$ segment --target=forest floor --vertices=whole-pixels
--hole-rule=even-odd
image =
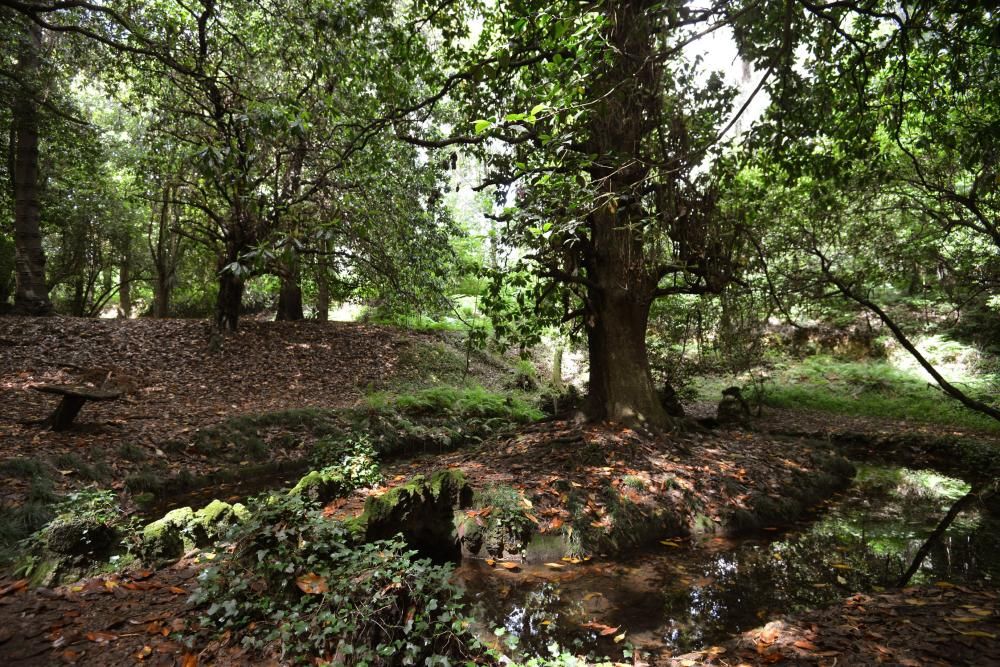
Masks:
[[[363,324],[303,322],[290,323],[243,321],[239,330],[214,351],[205,322],[190,320],[103,320],[60,317],[40,318],[0,318],[0,490],[0,504],[22,502],[30,494],[31,480],[16,474],[18,466],[7,463],[18,459],[40,463],[54,474],[55,490],[61,493],[96,482],[121,491],[128,476],[151,462],[161,464],[156,474],[184,469],[193,476],[203,476],[224,468],[224,459],[195,446],[199,431],[240,416],[313,408],[328,409],[348,407],[369,392],[411,382],[435,383],[434,375],[412,365],[414,355],[441,345],[441,335]],[[86,403],[71,430],[56,433],[40,424],[54,411],[59,398],[31,389],[44,384],[97,384],[106,383],[126,389],[122,400]],[[478,382],[488,387],[499,384],[498,369],[478,358],[471,371]],[[271,448],[267,453],[269,464],[304,455],[303,447]],[[233,465],[246,465],[234,451]]]
[[[58,462],[68,454],[109,469],[111,486],[120,490],[134,462],[118,453],[139,447],[150,457],[210,473],[218,464],[207,456],[183,449],[164,451],[163,443],[183,438],[232,416],[307,407],[347,407],[372,389],[386,388],[408,373],[405,358],[414,341],[433,344],[437,336],[358,324],[286,324],[249,322],[214,353],[201,321],[103,321],[54,318],[40,320],[0,318],[0,462],[21,458]],[[551,421],[501,435],[478,447],[443,454],[429,453],[385,463],[382,470],[389,484],[445,467],[461,467],[474,488],[507,483],[530,499],[530,515],[543,533],[571,519],[563,497],[551,487],[558,478],[579,490],[591,528],[601,530],[612,521],[599,493],[610,486],[643,499],[640,491],[620,487],[625,477],[641,477],[649,490],[665,491],[663,479],[697,500],[704,515],[714,521],[752,490],[778,494],[789,473],[806,465],[816,439],[844,433],[867,434],[873,439],[902,432],[931,437],[958,436],[995,441],[995,436],[938,427],[774,409],[755,422],[753,430],[726,430],[653,438],[631,430]],[[166,569],[106,575],[59,588],[27,590],[22,582],[0,579],[0,654],[18,664],[247,664],[249,658],[228,634],[199,647],[185,647],[173,635],[195,621],[187,600],[203,562],[193,555]],[[720,649],[677,658],[673,664],[947,664],[995,664],[982,656],[1000,656],[1000,609],[995,591],[943,586],[848,598],[842,605],[781,620],[734,639]],[[52,398],[30,389],[35,383],[100,382],[110,373],[117,384],[131,384],[125,400],[85,406],[73,431],[54,433],[30,422],[43,419],[53,409]],[[3,502],[15,502],[29,494],[30,480],[4,480]],[[364,491],[336,504],[331,513],[354,514],[364,500]],[[89,483],[76,473],[60,474],[56,489],[63,491]],[[502,372],[485,364],[476,379],[500,387]]]

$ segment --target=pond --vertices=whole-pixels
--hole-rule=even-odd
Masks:
[[[811,520],[787,531],[744,540],[709,538],[699,544],[674,540],[624,560],[610,561],[596,557],[586,562],[526,566],[516,573],[492,567],[481,561],[464,561],[454,575],[467,592],[484,639],[506,643],[516,655],[547,654],[555,644],[575,653],[618,658],[632,655],[635,648],[657,654],[675,654],[719,643],[732,634],[756,627],[780,614],[827,605],[854,592],[893,586],[949,505],[969,489],[962,482],[927,471],[860,465],[856,484],[815,513]],[[914,578],[912,583],[1000,580],[1000,523],[995,519],[972,512],[960,516]]]

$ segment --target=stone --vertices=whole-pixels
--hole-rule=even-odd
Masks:
[[[191,533],[194,521],[194,512],[191,507],[183,507],[168,512],[164,517],[147,525],[142,532],[142,548],[143,556],[148,560],[155,563],[178,560],[183,554],[186,548],[194,545],[193,537]]]
[[[115,527],[97,519],[79,518],[66,521],[57,519],[45,530],[46,538],[46,545],[51,552],[64,556],[76,556],[94,560],[104,560],[114,552],[121,539],[119,531]]]
[[[314,470],[302,477],[296,485],[289,491],[289,495],[299,495],[306,499],[315,501],[324,504],[343,496],[351,490],[348,480],[338,471],[329,468],[321,470]]]
[[[405,484],[394,488],[380,496],[371,496],[367,499],[364,512],[355,522],[354,530],[362,532],[366,541],[386,539],[402,533],[410,545],[424,555],[441,562],[458,560],[461,551],[456,522],[456,511],[471,507],[472,492],[460,470],[446,470],[437,472],[429,478],[419,474]]]

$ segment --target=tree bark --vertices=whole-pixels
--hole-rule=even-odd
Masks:
[[[170,280],[168,276],[158,272],[155,280],[154,291],[153,316],[156,318],[165,318],[169,317],[171,292]]]
[[[282,276],[276,319],[278,321],[298,321],[304,319],[304,313],[301,288],[299,284],[297,272],[295,274],[287,277]]]
[[[317,297],[316,300],[316,319],[325,323],[329,319],[330,299],[329,270],[329,265],[327,257],[325,253],[328,245],[324,241],[321,246],[321,252],[317,255],[316,270]]]
[[[221,271],[219,275],[219,288],[216,305],[215,316],[216,327],[221,331],[236,331],[238,324],[244,289],[244,283],[243,279],[229,271]]]
[[[131,289],[131,251],[128,239],[126,239],[121,261],[119,275],[119,306],[122,317],[126,319],[131,318],[132,312]]]
[[[177,233],[171,230],[171,211],[175,210],[174,217],[177,218],[176,210],[171,208],[177,187],[169,183],[163,186],[162,204],[158,214],[154,209],[147,233],[147,243],[153,262],[155,273],[153,289],[154,293],[153,314],[154,318],[166,318],[170,316],[170,304],[172,292],[176,279],[177,268],[181,248],[180,244],[181,238]]]
[[[600,157],[590,168],[591,181],[599,195],[587,220],[588,235],[582,255],[587,280],[582,281],[586,290],[585,322],[590,360],[590,383],[587,410],[589,417],[660,428],[672,426],[672,421],[660,403],[649,365],[645,340],[649,313],[658,285],[657,269],[646,255],[642,233],[644,212],[638,202],[649,171],[642,157],[644,139],[655,127],[659,105],[659,65],[655,55],[653,25],[647,13],[653,4],[645,0],[619,0],[604,7],[608,17],[607,40],[615,59],[593,81],[589,95],[597,101],[588,124],[587,152]],[[580,280],[568,269],[569,278]]]
[[[590,363],[587,415],[594,419],[615,421],[631,425],[644,425],[663,429],[671,425],[671,420],[660,403],[650,369],[645,342],[650,303],[635,299],[634,295],[622,290],[607,294],[595,289],[591,296],[591,313],[586,330]]]
[[[32,24],[27,28],[19,57],[18,69],[22,84],[18,88],[17,97],[13,105],[11,150],[13,154],[12,186],[15,205],[15,272],[16,280],[14,313],[30,315],[51,315],[52,307],[45,279],[45,258],[40,227],[39,178],[38,114],[32,91],[25,88],[28,82],[36,81],[38,75],[41,40],[41,29]]]

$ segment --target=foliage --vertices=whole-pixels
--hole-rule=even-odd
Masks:
[[[337,663],[387,665],[405,662],[433,664],[471,655],[479,647],[468,631],[469,622],[463,615],[458,590],[448,581],[449,570],[418,558],[400,539],[355,545],[348,530],[324,517],[318,509],[293,496],[264,498],[250,506],[251,518],[231,535],[235,549],[201,575],[200,586],[192,600],[202,606],[205,626],[240,632],[244,645],[254,649],[278,652],[287,660],[305,663],[317,658]]]
[[[360,432],[341,439],[333,438],[324,438],[317,441],[312,448],[310,458],[314,466],[340,474],[352,488],[377,486],[382,480],[377,453],[368,433]]]
[[[503,418],[514,422],[525,423],[541,418],[541,413],[517,397],[490,392],[480,387],[435,387],[395,396],[378,393],[369,396],[366,400],[369,407],[374,410],[383,410],[395,408],[405,414],[414,415],[442,415],[463,418],[473,417],[490,418]]]
[[[957,404],[943,400],[941,392],[922,378],[907,371],[898,370],[887,362],[871,362],[865,363],[838,361],[830,357],[814,356],[802,361],[777,367],[764,394],[765,403],[776,406],[825,410],[838,413],[937,423],[981,429],[995,430],[999,428],[992,419],[962,410]]]

